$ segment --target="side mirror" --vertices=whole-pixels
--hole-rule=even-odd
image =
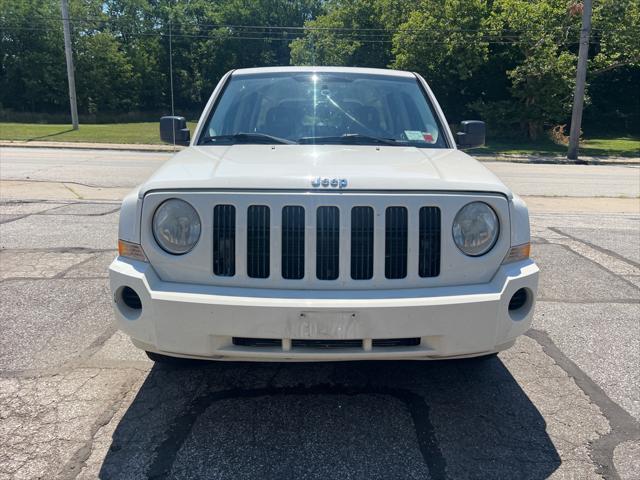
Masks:
[[[460,125],[460,130],[456,134],[458,147],[462,149],[479,147],[484,146],[486,131],[485,123],[481,121],[471,120],[462,121]]]
[[[179,145],[189,145],[190,139],[190,133],[185,118],[180,116],[163,116],[160,120],[160,137],[163,142]]]

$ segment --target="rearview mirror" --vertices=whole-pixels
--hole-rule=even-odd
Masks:
[[[185,118],[180,116],[163,116],[160,120],[160,137],[163,142],[179,145],[189,145],[190,139],[190,133]]]
[[[458,147],[462,149],[472,148],[484,146],[486,131],[485,123],[481,121],[471,120],[462,121],[460,125],[460,130],[456,134]]]

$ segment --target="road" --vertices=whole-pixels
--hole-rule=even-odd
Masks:
[[[492,163],[486,164],[529,202],[532,212],[533,255],[541,269],[541,286],[533,328],[511,349],[488,361],[292,364],[194,363],[178,370],[154,365],[112,326],[106,268],[115,255],[119,198],[167,159],[165,154],[6,148],[0,151],[0,479],[7,478],[280,478],[504,478],[533,479],[638,478],[640,464],[640,169],[626,166],[569,166]]]

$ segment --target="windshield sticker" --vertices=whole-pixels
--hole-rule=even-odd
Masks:
[[[404,131],[406,138],[410,141],[426,141],[423,137],[423,132],[419,131],[412,131],[406,130]]]
[[[405,130],[404,132],[407,139],[410,141],[426,142],[427,143],[432,144],[436,143],[437,139],[437,135],[430,132],[418,131],[413,131]]]

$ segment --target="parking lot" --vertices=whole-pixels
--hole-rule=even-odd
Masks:
[[[194,362],[180,369],[156,366],[113,327],[107,268],[116,252],[119,199],[167,159],[167,154],[78,150],[2,148],[0,166],[0,478],[230,478],[234,479],[295,478],[543,479],[640,478],[640,169],[635,166],[587,166],[496,163],[486,164],[530,204],[534,257],[541,269],[540,289],[533,329],[497,359],[430,362],[372,362],[309,364]]]

